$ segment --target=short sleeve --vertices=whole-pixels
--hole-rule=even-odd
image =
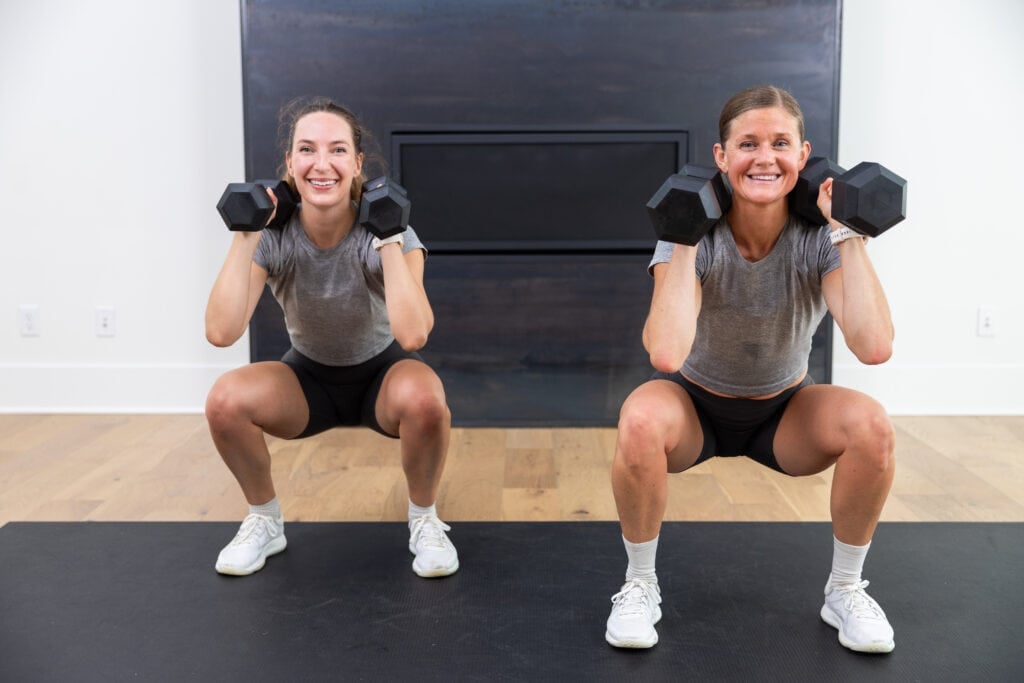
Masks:
[[[419,249],[423,250],[425,254],[429,252],[427,249],[411,225],[409,225],[403,235],[403,253],[408,253],[414,250]]]
[[[267,272],[269,277],[275,276],[280,272],[281,256],[281,230],[275,229],[265,229],[262,233],[253,256],[253,261]]]
[[[695,263],[695,269],[697,277],[703,282],[710,265],[711,244],[709,235],[705,235],[698,244],[698,250]],[[675,244],[671,242],[663,241],[658,241],[652,258],[648,266],[648,273],[653,276],[653,270],[656,265],[660,263],[666,263],[671,260]]]
[[[819,229],[818,236],[818,264],[819,276],[822,278],[829,273],[838,268],[841,264],[839,252],[837,247],[831,243],[830,235],[831,231],[830,226],[826,225]]]

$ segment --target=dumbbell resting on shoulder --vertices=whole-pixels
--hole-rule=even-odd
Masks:
[[[822,157],[812,157],[807,161],[790,196],[790,207],[792,211],[814,225],[823,225],[827,222],[817,207],[818,190],[822,182],[829,178],[833,178],[831,214],[834,219],[862,235],[876,237],[901,221],[906,217],[906,180],[876,162],[863,162],[846,171],[829,159]]]
[[[832,201],[832,217],[862,235],[875,237],[904,219],[906,212],[906,180],[875,162],[864,162],[847,171],[823,157],[815,157],[808,160],[789,196],[790,210],[817,227],[826,223],[817,206],[818,189],[825,178],[833,178]],[[670,176],[647,204],[647,209],[659,239],[692,246],[697,244],[721,216],[728,212],[731,205],[731,191],[717,169],[688,165],[681,172]]]
[[[731,207],[731,194],[717,168],[709,168],[693,165],[686,165],[681,172],[671,175],[646,204],[648,213],[659,240],[694,246]]]
[[[385,239],[404,232],[408,226],[411,207],[411,203],[404,188],[385,175],[364,182],[359,207],[358,223],[379,239]]]
[[[286,180],[260,180],[252,183],[232,183],[228,185],[217,205],[217,209],[230,231],[257,232],[267,228],[280,228],[288,223],[298,203],[298,197]],[[267,189],[272,191],[277,200],[276,212]]]

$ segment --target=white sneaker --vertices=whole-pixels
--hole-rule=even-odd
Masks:
[[[605,638],[608,643],[616,647],[627,648],[650,648],[659,641],[654,625],[660,621],[662,614],[660,607],[661,598],[659,584],[637,579],[631,579],[625,583],[620,591],[611,598],[613,607],[607,622]]]
[[[459,567],[457,551],[445,533],[450,527],[432,514],[417,518],[409,523],[410,533],[409,550],[416,556],[412,564],[413,572],[422,577],[441,577],[450,575],[457,571]]]
[[[847,585],[825,585],[825,601],[820,613],[822,620],[838,630],[839,643],[850,649],[861,652],[888,653],[894,649],[894,632],[878,603],[863,590],[870,584],[867,580]]]
[[[239,530],[233,540],[219,553],[215,567],[218,573],[232,575],[247,575],[262,569],[267,557],[283,551],[287,544],[283,529],[284,525],[283,519],[275,519],[267,516],[251,513],[243,521]]]

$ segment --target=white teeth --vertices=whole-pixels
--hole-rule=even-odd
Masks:
[[[338,182],[334,180],[329,181],[317,180],[309,180],[310,184],[317,187],[330,187]]]
[[[752,175],[751,178],[755,180],[760,180],[771,181],[775,180],[778,176],[774,175]]]

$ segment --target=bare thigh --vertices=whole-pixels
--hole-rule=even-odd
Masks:
[[[667,460],[668,472],[680,472],[692,466],[700,455],[704,442],[702,428],[692,400],[687,392],[677,384],[666,380],[656,379],[645,383],[632,392],[624,403],[620,413],[618,436],[620,450],[628,453],[635,451],[635,447],[661,448]]]
[[[799,390],[788,403],[774,438],[775,459],[787,474],[798,476],[815,474],[832,466],[842,454],[854,445],[869,442],[883,442],[892,438],[891,422],[883,407],[870,396],[848,388],[831,385],[812,385]]]
[[[207,399],[206,414],[212,426],[228,427],[247,422],[257,425],[267,433],[280,438],[293,438],[302,432],[308,422],[309,411],[307,402],[296,375],[286,364],[277,361],[255,363],[232,370],[221,376],[214,385]]]

